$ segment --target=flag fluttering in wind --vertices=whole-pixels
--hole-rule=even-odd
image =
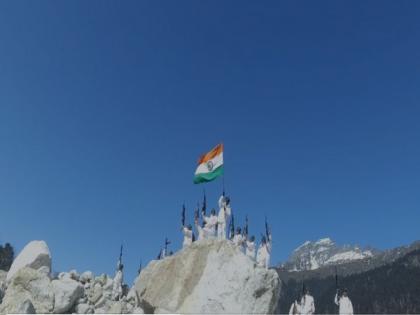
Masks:
[[[197,184],[211,181],[223,174],[223,144],[219,144],[209,152],[205,154],[200,157],[198,162],[198,166],[195,172],[194,183]]]

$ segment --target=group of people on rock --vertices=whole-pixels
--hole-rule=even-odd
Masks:
[[[290,307],[289,315],[310,315],[315,314],[315,304],[313,296],[310,295],[309,291],[306,287],[300,300],[301,301],[295,300]],[[334,298],[334,302],[339,308],[339,314],[346,315],[353,315],[353,306],[351,301],[348,296],[348,292],[345,288],[340,295],[338,289]]]
[[[266,225],[266,235],[262,237],[258,250],[256,252],[256,247],[255,236],[248,237],[248,226],[242,230],[239,226],[236,231],[227,237],[227,231],[229,219],[232,215],[232,211],[230,202],[230,198],[223,194],[218,201],[219,211],[216,215],[216,211],[213,207],[208,217],[205,212],[206,207],[204,199],[201,215],[202,221],[200,225],[200,219],[199,210],[196,211],[194,219],[194,223],[198,237],[198,241],[205,239],[218,239],[220,240],[229,239],[245,253],[249,257],[256,262],[258,266],[264,267],[268,269],[270,262],[272,238],[271,233]],[[185,224],[185,219],[183,219],[182,231],[183,235],[183,248],[191,245],[195,240],[195,235],[191,224]]]
[[[227,224],[232,215],[232,211],[230,203],[230,198],[223,194],[219,199],[218,203],[219,207],[218,215],[213,207],[208,217],[205,212],[206,202],[205,198],[201,214],[202,221],[200,225],[200,217],[197,210],[195,215],[194,222],[198,237],[198,241],[206,239],[216,239],[223,240],[228,239],[259,266],[268,269],[270,262],[272,239],[267,223],[266,224],[266,235],[262,236],[260,244],[256,252],[256,245],[255,236],[248,237],[248,223],[245,228],[237,227],[235,232],[231,231],[227,232]],[[310,315],[315,314],[315,304],[313,296],[309,294],[309,288],[304,288],[302,297],[297,299],[291,304],[289,315]],[[113,281],[112,298],[117,301],[123,297],[123,279],[122,246],[121,248],[120,257],[117,264],[116,273]],[[344,314],[353,315],[353,306],[351,301],[348,296],[348,292],[345,288],[340,295],[338,289],[333,302],[339,307],[339,314]],[[183,248],[190,246],[195,240],[193,229],[191,224],[185,225],[185,218],[183,218],[182,232],[183,234]],[[167,246],[171,243],[168,239],[165,239],[165,245],[159,254],[158,259],[162,259],[173,254],[171,250],[168,254]],[[140,274],[141,266],[138,272]]]

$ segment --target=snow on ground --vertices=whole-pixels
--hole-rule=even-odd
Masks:
[[[347,252],[339,253],[329,258],[326,262],[326,264],[329,264],[340,261],[346,261],[363,259],[369,257],[373,256],[373,254],[369,251],[361,252],[353,251],[349,251]]]

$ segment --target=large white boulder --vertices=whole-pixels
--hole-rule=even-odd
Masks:
[[[54,306],[54,292],[49,277],[39,271],[25,267],[18,271],[11,280],[0,308],[0,314],[11,313],[18,313],[29,309],[30,311],[32,305],[36,312],[37,313],[52,313]],[[28,299],[31,303],[26,302]]]
[[[44,274],[47,269],[49,274],[51,270],[51,257],[49,249],[47,245],[44,241],[32,241],[26,245],[13,262],[7,275],[7,281],[10,281],[15,274],[20,270],[25,267],[29,267],[36,270],[41,269]]]
[[[74,280],[70,279],[63,279],[59,280],[53,280],[51,283],[53,288],[55,299],[54,308],[53,313],[65,313],[72,309],[78,299],[82,297],[84,293],[84,289],[82,285],[78,282]]]
[[[195,243],[174,255],[158,261],[152,261],[141,273],[135,285],[139,303],[145,313],[158,312],[183,313],[248,313],[269,314],[275,311],[280,293],[280,282],[277,272],[259,267],[248,257],[229,241],[203,240]]]

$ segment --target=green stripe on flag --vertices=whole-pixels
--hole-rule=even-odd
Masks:
[[[194,180],[194,184],[198,184],[200,183],[212,181],[218,177],[223,174],[223,165],[221,165],[213,171],[208,173],[202,173],[195,175]]]

